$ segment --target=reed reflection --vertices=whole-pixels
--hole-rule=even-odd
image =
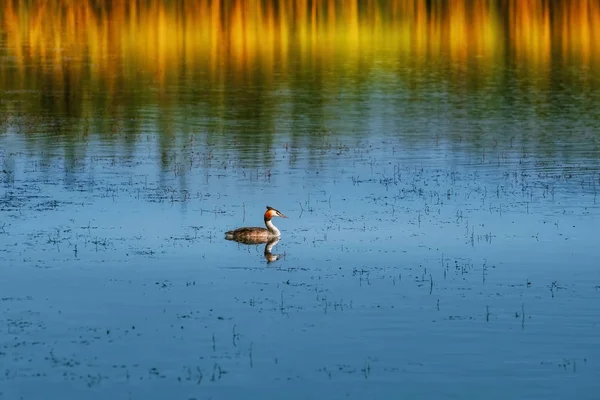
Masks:
[[[556,112],[572,115],[568,108],[589,108],[598,105],[597,97],[584,95],[600,88],[597,76],[600,69],[600,42],[592,38],[600,29],[600,0],[563,1],[532,0],[497,2],[484,0],[464,1],[393,0],[384,2],[283,0],[279,1],[118,1],[110,2],[49,0],[45,1],[10,1],[0,4],[0,80],[2,128],[12,125],[34,142],[40,131],[49,132],[62,143],[97,137],[108,143],[122,136],[131,148],[149,130],[162,136],[157,142],[164,170],[172,168],[169,155],[173,144],[200,131],[209,132],[214,146],[224,146],[234,136],[242,163],[269,163],[274,136],[284,128],[298,141],[307,136],[317,143],[324,132],[335,135],[368,131],[369,110],[380,106],[372,103],[375,95],[395,96],[401,110],[413,99],[427,98],[427,102],[462,112],[462,98],[478,96],[490,118],[503,118],[503,104],[514,110],[549,103]],[[344,118],[354,124],[330,130],[331,116],[356,108],[355,118]],[[514,98],[527,98],[533,90],[541,95],[529,104],[514,103]],[[538,118],[550,118],[534,109]]]
[[[598,66],[600,44],[591,37],[600,27],[600,8],[598,0],[564,1],[532,0],[501,2],[483,0],[443,2],[397,0],[384,2],[291,0],[285,1],[195,1],[176,3],[162,1],[71,2],[51,1],[3,2],[0,18],[8,52],[16,64],[2,70],[5,78],[45,73],[51,81],[45,85],[69,86],[74,89],[84,80],[98,84],[111,93],[120,92],[124,83],[142,80],[162,89],[155,96],[165,95],[171,82],[209,75],[210,79],[199,79],[209,86],[226,84],[231,87],[248,80],[266,86],[274,84],[277,76],[294,74],[298,65],[312,71],[325,70],[333,63],[342,63],[350,74],[365,63],[370,64],[387,59],[380,67],[389,68],[398,62],[429,65],[432,58],[445,57],[457,69],[462,68],[457,63],[477,57],[477,63],[483,65],[511,57],[528,63],[539,71],[557,55],[564,61],[575,59],[584,64]],[[19,79],[18,84],[38,85],[43,81],[27,82]]]

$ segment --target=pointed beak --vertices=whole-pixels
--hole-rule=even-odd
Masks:
[[[282,218],[288,218],[288,217],[284,215],[280,212],[279,212],[278,216]]]

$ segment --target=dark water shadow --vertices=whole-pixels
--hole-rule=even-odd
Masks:
[[[272,252],[273,247],[278,243],[280,239],[279,236],[271,239],[266,240],[266,239],[247,238],[237,239],[225,239],[250,246],[251,245],[265,244],[264,251],[264,257],[267,261],[267,264],[270,264],[279,260],[282,255],[273,253]]]

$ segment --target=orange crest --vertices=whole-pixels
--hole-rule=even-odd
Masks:
[[[265,220],[269,220],[273,218],[273,217],[277,215],[275,210],[271,209],[269,209],[265,212],[264,216]]]
[[[264,215],[265,220],[269,220],[276,216],[284,218],[288,218],[286,216],[281,213],[281,212],[274,208],[269,206],[267,206],[267,210]]]

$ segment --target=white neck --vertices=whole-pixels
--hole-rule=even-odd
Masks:
[[[274,246],[279,242],[279,238],[274,238],[276,239],[270,239],[265,246],[264,252],[270,254]]]
[[[274,236],[280,236],[280,232],[277,227],[273,224],[271,220],[267,220],[266,219],[265,224],[270,234]]]

